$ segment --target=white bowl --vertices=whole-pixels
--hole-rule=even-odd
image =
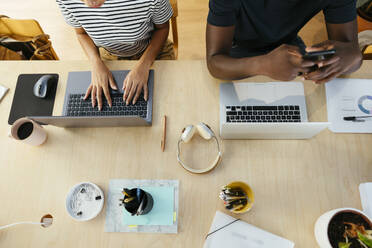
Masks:
[[[355,212],[366,218],[364,219],[371,221],[368,216],[359,210],[358,209],[350,208],[338,208],[340,209],[335,209],[327,212],[320,216],[315,223],[314,232],[316,240],[320,248],[332,248],[331,244],[328,237],[328,227],[331,220],[335,215],[339,213],[344,211],[348,211]]]
[[[102,190],[98,186],[93,183],[89,182],[84,182],[77,184],[71,188],[66,198],[66,209],[69,215],[74,219],[78,221],[87,221],[92,219],[96,217],[102,210],[104,203],[104,195]],[[85,188],[85,193],[81,193],[81,189]],[[96,199],[97,196],[101,196],[101,199],[97,200]],[[77,213],[81,212],[81,214]]]

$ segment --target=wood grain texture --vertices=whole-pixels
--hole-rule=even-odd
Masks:
[[[154,63],[155,75],[153,122],[152,127],[63,129],[54,127],[47,127],[48,141],[40,147],[32,147],[10,139],[7,135],[9,128],[7,121],[17,78],[20,73],[59,73],[60,77],[54,111],[55,116],[61,113],[68,71],[89,70],[90,66],[86,61],[26,62],[0,62],[0,84],[10,87],[10,91],[0,104],[0,194],[1,198],[0,225],[26,220],[38,221],[46,213],[54,215],[54,224],[46,229],[35,226],[19,226],[0,232],[0,247],[151,247],[158,248],[171,247],[178,248],[202,247],[216,210],[223,210],[223,203],[218,197],[220,188],[231,181],[242,180],[251,186],[255,194],[255,204],[251,211],[239,217],[251,224],[294,241],[297,247],[316,247],[313,229],[316,219],[323,213],[331,209],[342,207],[361,208],[358,186],[361,182],[372,181],[372,134],[334,134],[327,130],[310,140],[275,141],[261,140],[222,141],[223,157],[221,164],[213,171],[204,175],[194,175],[185,171],[176,161],[176,145],[183,126],[205,121],[219,134],[219,81],[209,75],[205,61],[159,61]],[[109,180],[114,178],[137,179],[180,179],[180,201],[179,234],[175,235],[104,233],[105,210],[94,220],[82,223],[74,221],[65,211],[65,198],[70,188],[78,182],[89,181],[96,183],[107,193]],[[305,81],[309,121],[326,121],[326,105],[324,87]],[[184,155],[198,165],[208,165],[215,156],[214,142],[206,143],[197,138],[193,142],[194,146],[185,146]],[[368,61],[351,77],[362,78],[372,78],[372,62]],[[163,153],[159,148],[163,130],[161,120],[163,115],[167,115],[167,149]],[[135,62],[117,61],[107,63],[111,69],[131,69]],[[273,81],[264,77],[254,77],[244,81]]]

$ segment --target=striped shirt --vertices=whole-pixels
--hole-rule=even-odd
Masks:
[[[111,53],[118,56],[127,57],[135,55],[144,51],[149,44],[154,26],[154,24],[162,24],[167,22],[171,17],[173,13],[172,8],[168,0],[106,0],[103,5],[97,8],[91,8],[87,6],[80,0],[55,0],[60,8],[66,22],[73,27],[78,28],[82,27],[94,42],[97,47],[103,47]]]

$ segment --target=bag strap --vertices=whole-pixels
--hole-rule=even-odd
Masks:
[[[35,48],[34,54],[31,58],[31,60],[38,59],[38,57],[42,56],[47,58],[48,59],[52,60],[54,59],[53,55],[51,51],[51,43],[49,39],[49,35],[45,34],[42,34],[37,36],[32,39],[32,42]]]

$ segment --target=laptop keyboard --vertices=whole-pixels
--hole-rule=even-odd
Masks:
[[[111,93],[112,104],[112,108],[109,107],[107,100],[103,98],[103,103],[101,112],[97,107],[93,108],[92,107],[90,98],[83,100],[85,94],[70,94],[68,99],[67,108],[67,116],[139,116],[146,119],[147,113],[147,103],[144,98],[142,93],[135,104],[131,104],[127,106],[125,102],[123,102],[123,93]]]
[[[251,122],[301,122],[300,111],[299,106],[295,105],[281,105],[279,106],[226,106],[226,122],[230,123]]]

